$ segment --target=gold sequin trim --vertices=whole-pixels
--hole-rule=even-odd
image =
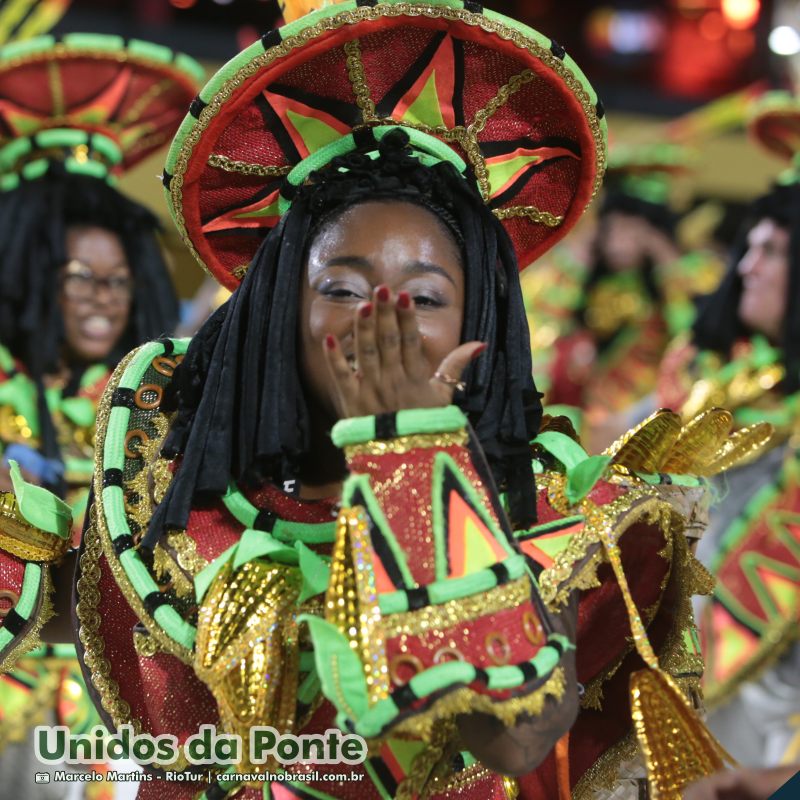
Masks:
[[[330,577],[325,599],[325,619],[335,625],[348,640],[363,665],[370,705],[389,697],[389,670],[386,656],[385,639],[374,574],[372,550],[367,519],[363,508],[358,507],[343,509],[338,519],[330,570]]]
[[[531,586],[529,579],[525,576],[514,581],[494,588],[484,593],[446,602],[440,605],[432,605],[416,611],[398,613],[383,617],[383,628],[387,639],[402,635],[417,636],[436,631],[443,631],[451,627],[503,610],[517,607],[530,598]]]
[[[379,456],[389,454],[405,454],[415,449],[424,448],[431,448],[466,447],[468,440],[468,434],[464,429],[455,432],[431,434],[416,434],[398,437],[388,440],[374,440],[360,444],[349,445],[344,448],[347,460],[360,456]]]
[[[133,642],[134,648],[138,655],[144,657],[152,657],[156,655],[160,649],[156,641],[149,635],[140,631],[134,631],[133,636]]]
[[[184,532],[178,531],[172,531],[167,534],[166,539],[167,545],[175,551],[177,557],[177,561],[180,567],[193,577],[208,565],[209,562],[198,553],[195,540],[193,539]]]
[[[416,738],[429,741],[432,729],[439,719],[467,713],[484,713],[495,717],[509,728],[515,724],[520,714],[540,715],[548,696],[560,700],[565,692],[566,680],[563,667],[557,667],[546,681],[538,688],[524,696],[502,701],[494,701],[489,697],[465,687],[453,691],[436,701],[428,710],[404,720],[392,729],[392,735],[402,736],[408,734]]]
[[[61,558],[70,547],[69,537],[63,538],[45,532],[28,523],[21,514],[14,493],[4,491],[0,496],[0,518],[2,525],[0,532],[0,549],[24,561],[51,562]]]
[[[207,163],[211,166],[230,173],[234,173],[252,176],[269,177],[281,177],[286,175],[291,171],[291,167],[287,166],[275,166],[263,165],[237,160],[218,154],[210,154]]]

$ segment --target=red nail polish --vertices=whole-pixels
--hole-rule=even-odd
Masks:
[[[479,347],[475,349],[470,357],[471,360],[474,360],[488,348],[488,344],[484,343],[479,346]]]
[[[373,308],[372,303],[367,303],[359,309],[359,313],[361,317],[366,319],[371,315]]]
[[[334,336],[328,333],[325,338],[325,344],[328,350],[333,350],[336,348],[336,340]]]
[[[411,303],[411,299],[409,293],[403,291],[398,294],[397,307],[403,309],[408,309]]]
[[[390,291],[388,287],[384,285],[378,287],[377,292],[377,299],[381,302],[388,302],[390,298]]]

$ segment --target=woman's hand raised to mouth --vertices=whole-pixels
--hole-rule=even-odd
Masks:
[[[323,346],[326,360],[335,389],[335,402],[340,418],[364,416],[415,408],[443,407],[451,404],[456,385],[469,362],[485,350],[485,343],[473,341],[459,345],[447,355],[433,373],[424,353],[423,337],[419,330],[414,300],[405,291],[395,295],[385,286],[378,286],[374,292],[373,302],[360,303],[354,313],[354,353],[346,355],[336,337],[328,333]],[[357,370],[352,367],[347,355],[354,356]]]

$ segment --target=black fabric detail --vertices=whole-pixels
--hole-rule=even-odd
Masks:
[[[408,600],[408,606],[410,611],[418,610],[426,607],[430,605],[430,600],[427,587],[415,587],[417,588],[408,589],[406,593]]]
[[[277,518],[275,514],[267,509],[260,509],[254,523],[254,528],[260,531],[270,533],[273,529]]]
[[[16,610],[12,608],[6,615],[3,621],[4,622],[3,627],[9,631],[12,635],[16,636],[22,633],[29,621],[19,615]]]
[[[525,555],[526,562],[533,575],[538,579],[540,575],[544,570],[544,565],[538,562],[530,556]]]
[[[464,0],[464,10],[474,13],[483,13],[483,5],[480,3],[474,1],[476,0]]]
[[[481,668],[475,667],[475,680],[480,682],[484,684],[484,685],[488,685],[489,681],[489,677],[487,671]]]
[[[547,646],[548,646],[554,649],[558,652],[559,656],[563,655],[564,651],[564,647],[560,641],[556,639],[548,639]]]
[[[189,107],[189,113],[197,119],[202,111],[208,104],[198,95],[192,101]]]
[[[164,350],[164,355],[168,356],[172,354],[174,350],[174,343],[172,339],[167,337],[163,337],[156,340],[161,344]]]
[[[168,190],[169,190],[171,182],[173,176],[165,170],[163,170],[161,178],[163,186]]]
[[[564,59],[566,55],[566,51],[559,43],[551,39],[550,50],[553,55],[560,60]]]
[[[596,104],[596,112],[599,119],[601,119],[605,116],[606,110],[605,112],[605,107],[602,101],[599,98]]]
[[[507,567],[502,563],[497,563],[488,568],[495,574],[497,580],[497,584],[500,585],[507,583],[509,580],[509,573]]]
[[[357,0],[356,4],[358,8],[359,7],[373,7],[377,5],[378,0]]]
[[[380,758],[374,758],[369,761],[374,773],[377,777],[385,790],[390,797],[395,797],[397,793],[398,783],[389,769],[385,761]]]
[[[265,51],[279,44],[282,40],[280,29],[272,29],[261,36],[260,41]]]
[[[532,663],[528,662],[517,664],[517,666],[523,674],[525,682],[526,683],[536,680],[539,676],[538,671]]]
[[[298,101],[318,110],[325,112],[348,125],[353,126],[363,121],[362,112],[354,103],[319,95],[294,86],[278,83],[270,84],[269,90],[271,95],[278,95],[285,98]]]
[[[358,128],[353,131],[354,142],[358,150],[366,150],[373,149],[378,145],[372,128]]]
[[[119,557],[124,552],[134,547],[135,543],[132,536],[128,534],[124,534],[112,540],[113,547],[115,554]]]
[[[287,162],[294,164],[299,163],[302,159],[292,138],[289,134],[279,116],[272,107],[263,93],[259,93],[254,99],[254,103],[259,110],[263,119],[265,131],[269,131],[274,136],[285,155]]]
[[[289,201],[292,201],[296,195],[297,191],[297,187],[293,185],[286,179],[281,186],[280,191],[280,196]]]
[[[461,39],[453,38],[454,65],[454,89],[452,102],[453,106],[455,123],[458,126],[465,126],[464,105],[463,90],[465,82],[464,51],[464,43]]]
[[[146,596],[143,600],[143,603],[148,613],[152,616],[159,607],[166,605],[172,605],[172,598],[165,593],[158,591],[153,591]]]
[[[224,800],[228,795],[228,793],[219,783],[215,782],[205,791],[204,796],[207,800]]]
[[[418,698],[417,696],[409,684],[407,684],[395,690],[392,694],[392,698],[399,709],[410,707]]]
[[[111,405],[114,407],[123,407],[131,410],[135,408],[135,391],[130,388],[118,387],[113,392],[111,400]]]
[[[438,31],[432,38],[430,42],[414,63],[395,85],[387,93],[381,101],[376,104],[376,111],[379,117],[389,116],[400,99],[408,92],[431,61],[446,34]]]
[[[486,141],[480,143],[481,152],[486,157],[504,155],[510,151],[518,148],[533,149],[545,147],[557,147],[567,149],[579,158],[581,154],[580,145],[575,140],[565,136],[546,136],[536,139],[523,135],[512,140],[498,141]]]
[[[121,469],[117,468],[111,468],[104,471],[103,476],[103,487],[116,486],[121,487],[122,485],[123,474]]]
[[[375,415],[375,433],[376,439],[381,440],[393,439],[397,437],[396,417],[396,413],[391,412]]]

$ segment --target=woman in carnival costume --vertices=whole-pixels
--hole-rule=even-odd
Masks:
[[[97,404],[116,364],[134,346],[173,329],[177,321],[177,301],[158,240],[158,221],[152,213],[114,188],[118,176],[167,142],[174,133],[203,73],[194,60],[149,43],[99,35],[72,34],[62,37],[44,36],[11,44],[0,50],[0,409],[0,488],[11,489],[9,463],[13,461],[30,483],[45,486],[69,503],[78,535],[91,481]],[[84,689],[72,647],[41,648],[41,658],[28,658],[0,683],[0,746],[20,740],[55,707],[59,721],[82,731],[98,720]],[[20,592],[8,586],[3,595],[3,616],[19,601]],[[15,758],[15,775],[24,774]]]
[[[193,102],[168,158],[163,180],[175,222],[195,256],[233,294],[189,343],[164,338],[140,348],[118,367],[100,406],[94,496],[76,576],[76,619],[86,677],[108,726],[187,739],[206,723],[243,739],[242,762],[230,768],[211,763],[212,782],[143,781],[139,797],[374,797],[587,797],[615,791],[640,792],[631,711],[656,785],[666,794],[723,762],[685,697],[697,686],[700,665],[685,637],[692,629],[689,597],[704,581],[685,540],[698,534],[695,515],[703,481],[659,476],[677,465],[692,471],[699,429],[709,462],[725,441],[702,426],[664,438],[660,419],[639,429],[607,457],[588,458],[564,419],[542,420],[517,272],[572,227],[600,185],[605,151],[602,107],[580,71],[556,42],[472,2],[359,2],[325,8],[266,35],[221,70]],[[334,726],[367,739],[370,753],[361,765],[259,763],[247,740],[252,726],[271,726],[281,733],[324,733]],[[54,542],[45,563],[58,557],[58,516],[29,501],[30,488],[19,481],[13,529],[18,537]],[[42,605],[34,594],[0,632],[2,647],[22,649]],[[9,550],[1,554],[12,581],[29,567]],[[157,769],[185,771],[191,766],[181,754]],[[584,589],[576,632],[577,589]],[[665,744],[662,729],[681,731]],[[286,768],[283,781],[265,775]]]
[[[681,409],[687,418],[715,404],[731,409],[735,428],[745,431],[758,420],[769,420],[777,430],[770,450],[729,474],[719,503],[698,554],[718,579],[714,594],[704,605],[699,618],[706,664],[705,695],[710,708],[710,724],[731,753],[746,766],[796,762],[800,756],[800,648],[797,643],[800,602],[800,539],[796,522],[800,507],[800,304],[800,184],[795,166],[780,176],[771,190],[753,202],[748,220],[719,289],[701,300],[691,336],[677,341],[669,351],[660,377],[658,403]],[[795,97],[771,92],[752,109],[751,132],[766,149],[788,160],[797,159],[797,130],[800,108]]]
[[[578,265],[563,245],[556,250],[538,275],[535,268],[524,276],[523,288],[530,311],[534,353],[537,335],[548,337],[551,346],[541,352],[541,368],[548,380],[546,404],[572,406],[585,412],[587,432],[603,448],[621,432],[614,429],[616,417],[653,391],[661,358],[671,339],[691,324],[691,298],[704,291],[710,291],[720,278],[714,262],[698,254],[681,254],[676,238],[677,215],[670,205],[675,176],[689,168],[687,148],[666,143],[643,145],[619,145],[612,148],[599,213],[587,263]]]

